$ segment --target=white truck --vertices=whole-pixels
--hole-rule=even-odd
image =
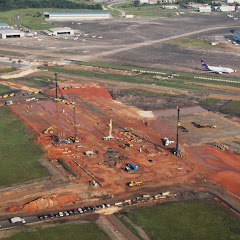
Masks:
[[[14,217],[9,219],[10,223],[14,224],[21,223],[25,224],[26,222],[26,220],[21,218],[22,217]]]

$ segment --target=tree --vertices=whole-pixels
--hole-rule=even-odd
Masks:
[[[138,7],[140,3],[140,0],[135,0],[133,5],[135,6],[133,7]]]

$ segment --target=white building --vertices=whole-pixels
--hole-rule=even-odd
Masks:
[[[211,12],[211,6],[206,6],[202,7],[198,7],[198,11],[201,12]]]
[[[240,30],[235,30],[234,33],[233,39],[236,41],[240,41]]]
[[[20,31],[20,30],[8,28],[3,28],[5,29],[0,29],[0,37],[1,39],[12,38],[24,37],[25,36],[24,32]]]
[[[164,9],[178,9],[178,6],[174,5],[165,5],[161,7]]]
[[[110,16],[109,12],[48,12],[50,13],[45,13],[45,16],[49,18],[49,20],[58,21],[66,21],[83,20],[87,20],[104,19],[109,19],[110,17]]]
[[[231,12],[235,11],[235,6],[220,6],[219,9],[221,12]]]
[[[71,29],[66,27],[64,28],[60,28],[60,27],[58,28],[53,28],[48,30],[53,33],[51,34],[54,36],[55,36],[59,35],[64,34],[74,35],[74,30]]]
[[[4,28],[10,28],[10,26],[8,24],[4,23],[0,23],[0,29],[4,29],[2,28],[6,29]]]
[[[234,4],[240,3],[240,0],[226,0],[226,3],[229,3],[227,4],[232,3],[236,3]]]

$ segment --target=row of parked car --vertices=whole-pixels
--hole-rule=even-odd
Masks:
[[[62,217],[74,215],[78,214],[91,213],[103,208],[110,207],[110,204],[105,204],[101,205],[93,206],[86,207],[75,209],[70,210],[56,213],[43,215],[39,215],[38,217],[40,220],[44,220],[51,219],[58,217]]]

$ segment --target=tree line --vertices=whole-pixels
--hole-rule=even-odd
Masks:
[[[0,0],[0,11],[5,11],[17,9],[32,8],[54,8],[73,9],[89,9],[102,10],[101,4],[94,4],[76,3],[71,1],[63,0]]]

